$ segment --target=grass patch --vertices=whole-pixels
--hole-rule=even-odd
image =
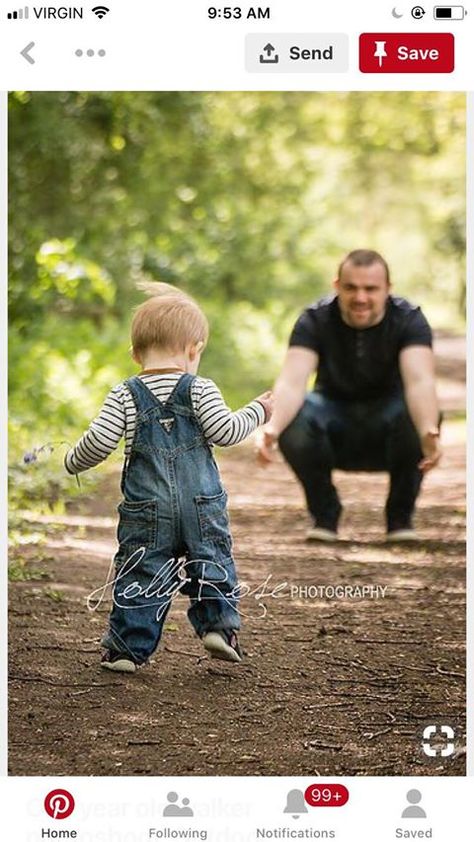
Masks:
[[[11,582],[35,581],[47,579],[49,574],[37,568],[30,566],[26,560],[16,559],[8,563],[8,580]]]
[[[59,590],[46,587],[43,591],[44,596],[50,599],[56,603],[60,603],[64,601],[64,593]]]

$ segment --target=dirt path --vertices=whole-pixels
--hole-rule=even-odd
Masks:
[[[441,467],[427,478],[418,510],[418,526],[425,540],[417,546],[391,549],[382,543],[382,511],[387,479],[382,475],[337,475],[345,509],[342,541],[332,548],[305,544],[306,518],[300,488],[282,462],[263,472],[256,469],[248,444],[220,455],[221,468],[230,496],[235,549],[240,575],[252,590],[242,602],[244,663],[237,667],[203,659],[200,641],[194,638],[186,618],[186,600],[178,596],[169,615],[163,644],[150,666],[130,678],[105,674],[98,668],[98,643],[108,615],[106,603],[94,614],[86,610],[86,595],[105,582],[114,545],[118,471],[109,473],[91,498],[85,495],[62,516],[25,516],[20,544],[10,553],[26,580],[12,583],[10,591],[10,772],[21,775],[161,775],[186,774],[275,775],[464,774],[465,643],[464,448],[461,424],[449,420],[444,426],[445,458]],[[465,407],[465,339],[439,334],[435,344],[441,401],[446,418],[455,418]],[[449,724],[456,729],[456,750],[449,758],[426,758],[421,749],[422,731],[429,724]],[[386,588],[385,598],[336,598],[331,590],[337,586]]]
[[[425,541],[409,548],[389,548],[382,543],[382,511],[386,482],[384,475],[338,475],[345,510],[342,542],[331,548],[304,543],[306,520],[300,489],[282,462],[264,472],[256,470],[248,444],[221,455],[222,473],[230,496],[236,555],[241,578],[256,590],[271,576],[272,587],[287,581],[287,590],[258,599],[250,594],[243,602],[244,628],[241,638],[247,657],[240,667],[207,660],[186,619],[186,598],[178,596],[171,610],[162,647],[151,664],[134,676],[105,675],[98,667],[98,641],[106,622],[107,606],[92,614],[85,607],[86,596],[105,581],[114,543],[118,474],[108,475],[92,499],[83,498],[63,516],[31,519],[44,534],[42,542],[13,551],[31,560],[26,569],[46,573],[47,580],[15,582],[11,587],[10,770],[18,775],[177,775],[273,775],[464,774],[464,500],[463,447],[457,423],[445,425],[446,458],[441,468],[428,477],[419,506],[418,525]],[[456,751],[449,759],[426,758],[420,749],[422,729],[429,722],[453,725],[457,732]],[[386,598],[373,599],[290,596],[289,586],[386,586]]]

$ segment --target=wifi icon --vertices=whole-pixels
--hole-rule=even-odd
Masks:
[[[97,6],[92,9],[92,12],[100,19],[101,19],[110,11],[107,7],[103,6]]]

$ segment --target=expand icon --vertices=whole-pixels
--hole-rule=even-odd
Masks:
[[[429,757],[447,757],[453,754],[454,750],[454,739],[455,733],[453,728],[448,725],[442,725],[438,727],[437,725],[429,725],[424,728],[422,747],[425,754]]]

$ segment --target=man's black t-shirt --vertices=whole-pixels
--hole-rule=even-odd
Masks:
[[[412,305],[405,299],[389,296],[384,317],[377,325],[361,330],[351,327],[342,320],[337,296],[330,296],[319,300],[305,310],[296,322],[289,341],[290,346],[304,347],[317,352],[319,360],[315,390],[331,398],[357,401],[391,395],[402,392],[402,384],[398,361],[400,351],[407,346],[432,346],[432,336],[430,327],[419,307]]]

